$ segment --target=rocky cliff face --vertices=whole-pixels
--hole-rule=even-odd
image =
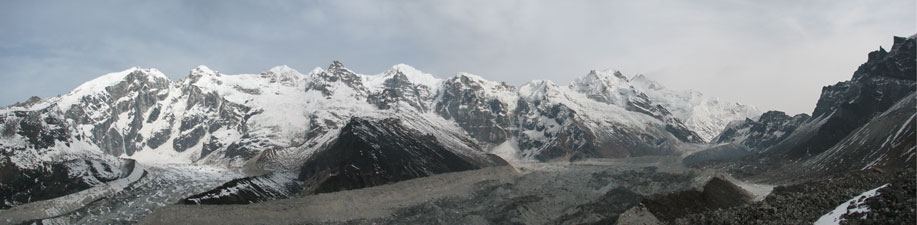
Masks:
[[[917,140],[917,119],[917,94],[912,93],[884,112],[862,126],[857,128],[844,138],[830,148],[797,166],[813,173],[830,174],[853,170],[863,170],[875,168],[881,168],[891,170],[906,168],[912,168],[917,159],[917,149],[914,144]]]
[[[887,52],[883,49],[869,53],[869,60],[859,67],[851,80],[842,82],[823,88],[821,96],[812,115],[805,125],[806,129],[799,129],[800,134],[773,147],[773,152],[789,158],[810,157],[821,153],[830,148],[849,135],[856,129],[873,120],[916,89],[914,74],[917,74],[917,60],[914,53],[917,49],[914,38],[904,38],[896,37],[891,52]]]
[[[453,120],[473,137],[484,142],[494,144],[502,143],[510,138],[514,129],[515,106],[518,100],[515,87],[502,83],[487,81],[480,77],[468,74],[460,74],[460,75],[444,81],[434,108],[435,112],[447,119]]]
[[[824,87],[821,96],[811,117],[800,115],[789,117],[780,112],[766,112],[758,121],[748,120],[731,124],[715,139],[714,143],[730,143],[744,146],[758,153],[742,162],[757,165],[761,163],[770,164],[759,168],[776,168],[778,179],[792,179],[826,175],[873,168],[900,169],[917,161],[913,139],[914,131],[914,107],[917,72],[915,37],[905,38],[896,37],[891,51],[880,49],[869,54],[868,61],[858,68],[851,80]]]

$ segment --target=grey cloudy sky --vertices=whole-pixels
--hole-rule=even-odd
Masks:
[[[739,0],[649,1],[186,1],[89,2],[83,1],[0,1],[0,105],[8,105],[31,96],[49,97],[64,93],[97,76],[135,66],[158,68],[174,80],[183,77],[193,68],[203,64],[227,74],[256,73],[284,63],[305,73],[317,66],[324,67],[337,58],[359,73],[375,74],[403,62],[444,79],[462,71],[517,85],[533,79],[549,79],[563,85],[593,69],[616,68],[629,75],[644,73],[671,88],[699,90],[709,95],[791,113],[811,113],[822,87],[850,78],[854,69],[866,60],[866,54],[882,45],[888,49],[894,35],[909,36],[917,32],[917,4],[914,0],[864,1],[745,1]]]

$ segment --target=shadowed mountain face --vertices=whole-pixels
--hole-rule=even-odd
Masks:
[[[472,158],[461,155],[448,149],[433,136],[421,134],[400,125],[398,120],[388,119],[372,121],[354,117],[342,130],[337,140],[326,149],[313,155],[304,163],[299,176],[308,186],[305,193],[320,193],[354,189],[380,185],[410,179],[444,173],[477,169],[488,166],[507,165],[505,161],[494,156],[486,158]]]
[[[799,129],[805,133],[795,134],[797,138],[789,139],[772,148],[771,152],[788,158],[811,157],[827,150],[849,135],[856,129],[872,120],[915,91],[915,74],[917,74],[917,58],[914,53],[917,49],[914,38],[906,38],[896,37],[891,52],[887,52],[883,49],[869,53],[869,60],[859,67],[851,80],[838,83],[824,88],[812,116],[804,129]]]

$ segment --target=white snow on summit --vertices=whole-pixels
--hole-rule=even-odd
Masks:
[[[435,93],[436,89],[438,89],[443,80],[435,77],[431,74],[425,73],[411,66],[404,64],[396,64],[390,69],[380,74],[370,75],[357,74],[361,77],[363,84],[371,90],[376,91],[383,89],[384,82],[399,73],[403,74],[412,83],[427,86]]]
[[[761,115],[763,112],[754,106],[747,105],[736,102],[723,101],[715,97],[704,96],[702,93],[692,90],[671,90],[641,74],[631,78],[630,83],[636,88],[648,96],[653,102],[661,105],[667,109],[688,127],[698,133],[705,141],[709,141],[718,135],[730,122],[738,120],[743,120],[747,118],[755,118]]]
[[[133,67],[123,71],[106,74],[84,83],[79,86],[67,94],[59,97],[58,105],[62,111],[67,111],[74,104],[79,103],[80,99],[84,97],[104,93],[107,87],[113,86],[123,81],[130,73],[139,72],[152,78],[153,79],[160,79],[169,80],[169,78],[155,68],[146,69],[142,69],[138,67]]]
[[[219,151],[226,151],[231,144],[237,152],[259,154],[263,150],[276,160],[286,160],[281,167],[293,166],[329,141],[350,117],[385,118],[391,117],[404,118],[411,127],[444,137],[462,136],[465,131],[454,122],[428,110],[436,102],[447,81],[404,64],[395,65],[385,72],[373,75],[357,74],[335,61],[328,69],[317,68],[305,75],[283,64],[257,74],[223,74],[205,66],[197,66],[185,78],[173,81],[155,69],[132,68],[119,72],[107,74],[81,85],[67,95],[40,101],[30,108],[43,107],[57,104],[61,115],[73,104],[80,104],[91,123],[75,125],[74,135],[93,134],[93,126],[111,120],[111,131],[123,135],[131,133],[137,124],[136,136],[142,139],[132,154],[122,155],[147,164],[191,164],[199,162],[236,168],[244,166],[248,158],[223,157],[226,153],[211,154],[204,146],[218,146]],[[571,120],[563,124],[549,111],[564,108],[571,110],[570,119],[581,121],[584,129],[603,131],[597,138],[616,138],[617,132],[649,133],[660,138],[668,136],[661,129],[667,122],[645,114],[628,111],[628,102],[640,100],[645,93],[654,104],[661,104],[708,141],[731,121],[759,115],[756,108],[735,103],[721,102],[692,91],[670,91],[640,75],[631,80],[613,70],[593,71],[569,85],[561,86],[546,80],[537,80],[515,87],[463,72],[450,79],[448,84],[470,93],[474,92],[486,99],[498,100],[507,109],[499,115],[518,119],[523,117],[536,128],[520,131],[529,142],[549,143],[564,126],[572,125]],[[148,104],[143,112],[121,111],[113,115],[110,110],[133,102]],[[406,95],[372,101],[390,88],[404,88]],[[386,87],[386,82],[398,76],[411,87]],[[517,157],[530,157],[538,153],[529,147],[519,150]],[[86,141],[84,149],[92,149],[93,155],[106,149]],[[513,115],[520,103],[532,109],[525,115]],[[137,90],[155,98],[155,102],[139,101],[140,94]],[[207,122],[218,118],[237,122],[222,124]],[[440,140],[459,147],[463,141]],[[376,104],[388,104],[395,107],[386,110]],[[437,129],[418,125],[421,120]]]
[[[589,95],[593,98],[600,99],[601,101],[620,106],[625,106],[630,99],[637,93],[629,82],[620,72],[608,69],[610,70],[597,71],[593,70],[584,77],[575,80],[571,87],[581,92]]]

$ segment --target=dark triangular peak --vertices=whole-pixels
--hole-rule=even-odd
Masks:
[[[306,90],[318,90],[325,96],[331,96],[336,92],[333,83],[337,83],[339,82],[350,88],[358,90],[359,93],[366,92],[361,77],[346,67],[339,61],[335,60],[325,70],[313,75],[311,82],[307,85]]]
[[[506,161],[498,160],[484,160],[474,159],[452,151],[435,137],[403,126],[399,119],[367,119],[354,117],[343,127],[337,140],[325,149],[313,155],[303,164],[299,178],[307,183],[309,187],[305,193],[321,193],[363,188],[443,173],[470,170],[491,166],[504,165]]]
[[[327,67],[326,71],[350,71],[349,69],[345,67],[343,63],[337,60],[333,60],[331,64]]]
[[[402,110],[401,106],[407,106],[421,112],[426,112],[430,110],[430,102],[432,102],[437,89],[441,84],[440,80],[429,74],[424,73],[408,65],[403,64],[399,64],[394,66],[379,77],[370,78],[377,80],[375,84],[368,84],[373,91],[368,98],[368,102],[375,105],[381,109],[389,109]],[[381,79],[381,85],[377,82]]]
[[[409,79],[403,72],[399,71],[395,71],[394,75],[389,79],[385,80],[383,84],[385,89],[397,89],[403,87],[409,87],[413,85],[413,84]]]
[[[358,82],[360,81],[359,77],[353,71],[348,68],[344,66],[344,64],[339,61],[335,60],[327,67],[326,72],[329,75],[335,78],[339,78],[344,81],[348,83],[354,80]]]

